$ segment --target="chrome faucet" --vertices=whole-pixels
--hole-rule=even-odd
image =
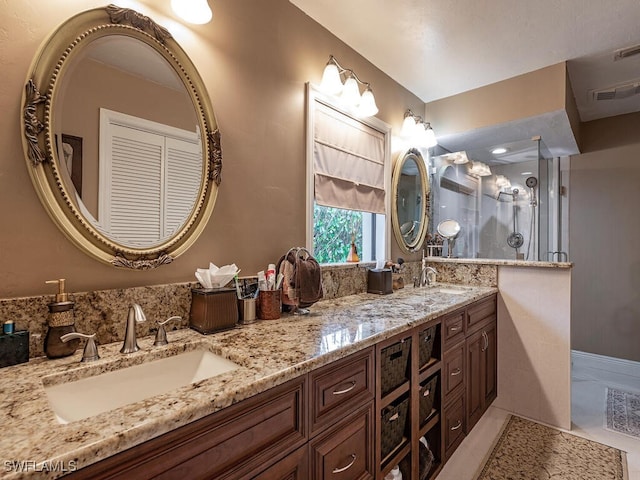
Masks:
[[[429,274],[432,273],[434,280],[437,273],[435,268],[427,266],[427,259],[425,255],[425,251],[423,250],[421,265],[422,265],[420,278],[419,282],[420,286],[428,286],[432,283],[431,278]]]
[[[139,347],[137,343],[136,332],[135,328],[136,324],[146,321],[145,315],[139,304],[133,304],[129,309],[126,326],[125,337],[123,347],[119,352],[127,354],[135,352],[139,350]]]

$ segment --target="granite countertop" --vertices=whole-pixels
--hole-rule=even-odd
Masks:
[[[501,259],[469,258],[458,258],[438,257],[431,256],[426,258],[428,262],[437,263],[471,264],[506,266],[525,267],[548,268],[558,268],[563,269],[568,268],[572,268],[573,264],[572,262],[540,261],[523,260]]]
[[[168,332],[169,346],[153,347],[153,336],[139,339],[140,351],[127,355],[119,354],[120,343],[99,346],[100,361],[80,363],[81,349],[72,356],[55,360],[36,358],[27,363],[0,370],[0,410],[2,417],[0,441],[0,478],[57,478],[70,471],[93,463],[167,432],[379,342],[403,331],[496,292],[496,288],[486,287],[450,286],[462,292],[457,294],[438,292],[438,284],[432,288],[405,288],[388,295],[361,294],[319,302],[311,307],[309,316],[284,315],[281,319],[260,321],[208,336],[186,329]],[[48,403],[43,385],[59,383],[106,372],[195,349],[206,349],[238,364],[241,368],[121,408],[67,424],[59,424]]]

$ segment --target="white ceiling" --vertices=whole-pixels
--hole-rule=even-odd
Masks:
[[[582,121],[640,110],[640,94],[632,100],[610,100],[595,103],[588,100],[590,91],[632,81],[640,81],[640,56],[613,63],[613,51],[640,43],[640,0],[311,0],[289,0],[399,83],[426,102],[450,96],[564,61],[569,61],[569,73]]]

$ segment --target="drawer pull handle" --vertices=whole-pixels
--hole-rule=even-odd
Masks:
[[[350,463],[344,467],[340,468],[334,468],[332,472],[332,474],[336,474],[341,473],[347,470],[353,466],[356,461],[357,457],[355,454],[351,454],[352,459]]]
[[[356,381],[351,381],[351,386],[348,387],[348,388],[341,390],[333,391],[332,394],[335,395],[341,395],[349,392],[354,389],[357,383]]]
[[[459,326],[454,326],[449,329],[452,332],[456,332],[460,330],[461,328],[461,326],[457,325]]]
[[[451,431],[454,431],[458,429],[462,426],[462,423],[460,419],[459,419],[457,423],[454,427],[451,427]]]
[[[461,374],[461,369],[459,368],[457,368],[453,371],[452,371],[450,375],[452,376],[456,376],[460,374]]]
[[[428,397],[430,394],[430,389],[428,389],[424,392],[423,396],[425,397]]]
[[[399,413],[396,412],[396,413],[387,420],[390,422],[392,422],[398,419],[399,417]]]

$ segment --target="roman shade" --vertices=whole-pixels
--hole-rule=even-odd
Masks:
[[[314,116],[313,169],[315,202],[323,206],[385,214],[385,191],[384,187],[385,175],[385,134],[354,119],[329,106],[317,101]]]

